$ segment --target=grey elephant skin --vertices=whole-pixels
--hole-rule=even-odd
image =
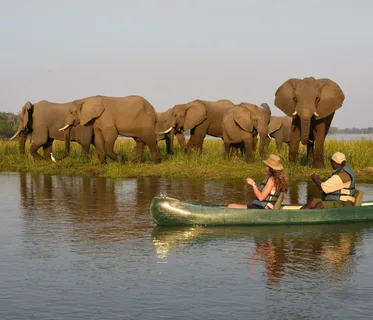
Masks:
[[[183,132],[190,129],[191,134],[187,144],[186,143],[185,151],[189,151],[192,149],[202,150],[204,140],[207,134],[216,137],[223,137],[222,124],[224,114],[235,106],[231,101],[224,99],[216,101],[207,101],[198,99],[188,103],[176,105],[172,108],[171,116],[169,122],[172,128],[177,132]]]
[[[266,146],[268,146],[272,138],[273,140],[274,138],[278,152],[281,147],[282,143],[284,143],[288,145],[290,145],[291,135],[292,121],[292,117],[286,116],[271,116],[269,125],[268,126],[268,134]]]
[[[180,131],[176,132],[174,128],[171,128],[171,123],[169,122],[172,116],[172,107],[164,112],[157,112],[158,117],[158,121],[159,131],[162,132],[158,137],[158,140],[164,140],[166,143],[166,150],[168,154],[172,154],[173,152],[173,148],[174,138],[175,134],[180,145],[182,150],[184,150],[186,142],[185,139],[184,133]],[[166,131],[169,130],[168,132]]]
[[[250,162],[254,160],[253,152],[255,149],[258,134],[260,139],[259,153],[262,158],[264,156],[265,144],[268,133],[268,126],[271,116],[271,112],[268,104],[264,103],[259,108],[257,105],[246,103],[241,103],[233,108],[224,115],[222,124],[225,158],[229,157],[230,151],[232,147],[239,147],[245,155],[245,161]]]
[[[158,163],[158,157],[157,134],[158,127],[157,120],[157,114],[153,106],[145,99],[139,96],[116,97],[98,96],[94,96],[74,101],[73,101],[68,115],[65,120],[65,126],[61,129],[67,132],[66,137],[67,143],[69,139],[68,131],[72,126],[81,125],[85,126],[92,124],[94,131],[96,149],[101,163],[105,162],[107,156],[113,160],[118,161],[122,161],[122,156],[115,153],[114,148],[115,141],[117,140],[118,134],[124,136],[133,138],[136,142],[134,162],[141,161],[145,144],[149,147],[151,156],[153,163]]]
[[[307,161],[312,162],[315,168],[324,168],[324,142],[334,116],[335,111],[339,109],[342,105],[345,97],[343,92],[337,83],[329,79],[317,79],[310,77],[302,79],[292,78],[283,83],[276,91],[274,104],[287,115],[293,117],[292,126],[292,130],[289,153],[289,159],[292,163],[297,161],[300,141],[303,145],[307,145]]]
[[[32,134],[32,142],[30,148],[30,152],[34,159],[39,159],[43,158],[37,152],[42,146],[44,153],[44,158],[49,160],[52,149],[53,140],[59,140],[64,141],[64,136],[63,132],[59,131],[59,128],[64,125],[65,119],[69,112],[72,103],[55,103],[44,100],[33,104],[28,101],[23,107],[20,116],[20,123],[18,131],[11,139],[12,140],[18,135],[20,136],[19,143],[20,152],[23,154],[25,151],[25,143],[28,135]],[[92,126],[76,126],[71,132],[70,139],[79,143],[82,147],[82,151],[85,155],[89,155],[90,144],[94,144],[93,130]],[[66,149],[63,157],[67,156],[69,149]]]

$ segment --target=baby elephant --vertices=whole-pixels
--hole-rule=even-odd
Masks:
[[[240,147],[242,152],[244,149],[245,161],[249,162],[253,161],[253,152],[255,148],[257,136],[259,136],[260,142],[259,152],[261,157],[264,157],[264,151],[267,135],[268,137],[268,126],[271,115],[271,111],[268,104],[264,103],[259,107],[255,105],[246,103],[242,103],[236,106],[224,115],[222,125],[225,155],[226,159],[229,155],[231,147]]]

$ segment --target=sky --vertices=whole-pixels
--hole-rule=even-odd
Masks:
[[[367,0],[341,1],[327,0],[322,1],[264,0],[256,1],[222,0],[138,0],[134,1],[94,0],[0,0],[0,111],[18,113],[26,101],[36,102],[42,100],[65,102],[98,94],[114,96],[140,95],[149,100],[157,111],[164,111],[176,104],[188,102],[198,98],[205,100],[229,99],[235,103],[246,102],[257,104],[268,102],[274,115],[284,115],[274,104],[274,95],[278,87],[289,78],[302,78],[310,76],[331,79],[339,84],[346,96],[343,106],[336,112],[332,125],[341,128],[353,127],[362,128],[372,126],[372,108],[370,95],[373,83],[373,1]]]

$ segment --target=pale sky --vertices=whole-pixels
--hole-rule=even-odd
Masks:
[[[157,111],[163,111],[176,104],[190,101],[198,98],[208,100],[229,99],[236,103],[247,102],[258,104],[268,102],[274,115],[283,115],[273,104],[275,91],[287,78],[313,76],[317,78],[330,78],[339,84],[346,96],[344,104],[336,113],[332,125],[339,127],[372,127],[373,107],[370,96],[373,90],[373,1],[354,0],[346,1],[261,0],[257,1],[222,0],[137,0],[133,1],[119,0],[0,0],[0,94],[1,111],[17,113],[26,101],[36,102],[44,99],[56,102],[67,102],[87,96],[100,94],[112,96],[141,95],[150,101]]]

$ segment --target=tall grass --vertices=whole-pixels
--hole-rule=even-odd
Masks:
[[[124,163],[118,163],[108,160],[107,164],[100,165],[96,152],[92,146],[91,150],[92,156],[88,158],[81,154],[81,149],[78,144],[72,143],[70,155],[66,158],[56,162],[41,160],[34,160],[29,153],[29,143],[26,144],[26,155],[20,155],[18,149],[18,142],[0,141],[0,171],[24,171],[40,173],[75,175],[97,175],[114,178],[154,176],[160,176],[172,178],[210,178],[214,179],[235,178],[242,179],[249,176],[255,179],[263,177],[264,165],[256,150],[254,162],[248,164],[240,157],[234,157],[224,160],[222,140],[205,140],[202,153],[196,151],[186,154],[180,150],[179,144],[175,143],[174,155],[167,155],[164,142],[159,142],[161,164],[153,165],[147,148],[145,148],[142,164],[132,164],[133,152],[136,143],[131,139],[119,139],[114,147],[116,152],[123,154]],[[348,163],[356,172],[360,182],[373,182],[373,140],[364,140],[346,141],[328,140],[325,144],[325,169],[317,169],[299,164],[306,159],[306,148],[301,145],[298,164],[294,164],[288,162],[288,147],[284,144],[278,153],[272,141],[266,153],[266,157],[271,153],[278,154],[281,158],[290,179],[295,180],[307,180],[314,171],[325,177],[330,173],[331,168],[327,157],[337,151],[345,153]],[[63,154],[64,148],[63,142],[55,141],[53,153],[57,159]]]

